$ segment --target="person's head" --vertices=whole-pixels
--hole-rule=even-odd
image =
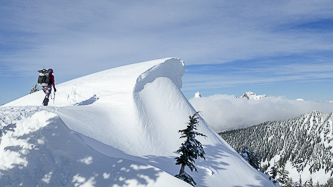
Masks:
[[[50,73],[53,73],[53,69],[49,68],[51,69],[48,69],[49,74]]]

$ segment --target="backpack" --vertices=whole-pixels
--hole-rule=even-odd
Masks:
[[[38,70],[39,74],[38,80],[38,84],[41,86],[48,86],[50,82],[49,75],[49,74],[48,70],[44,69],[42,70]]]

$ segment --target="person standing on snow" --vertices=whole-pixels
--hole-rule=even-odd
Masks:
[[[54,89],[54,93],[55,92],[57,91],[55,87],[55,82],[54,77],[52,73],[53,73],[53,69],[49,68],[51,69],[48,69],[49,77],[49,82],[47,86],[42,86],[42,90],[43,90],[45,94],[45,99],[44,97],[43,104],[44,106],[48,106],[49,98],[50,95],[52,91],[52,85]]]

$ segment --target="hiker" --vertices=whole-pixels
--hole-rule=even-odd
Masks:
[[[45,94],[45,99],[44,97],[43,104],[44,106],[48,106],[49,98],[50,95],[52,91],[52,85],[54,89],[54,93],[55,92],[57,91],[55,87],[55,83],[53,74],[51,73],[53,73],[53,69],[49,68],[51,69],[48,69],[48,73],[49,79],[48,84],[46,86],[42,86],[42,90],[43,90]]]

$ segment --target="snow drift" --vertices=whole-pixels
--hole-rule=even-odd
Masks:
[[[187,186],[188,184],[174,177],[179,171],[180,167],[175,165],[176,151],[184,140],[179,138],[178,130],[186,128],[188,117],[196,112],[180,90],[182,83],[181,78],[184,73],[184,62],[176,58],[167,58],[120,67],[103,71],[57,85],[57,92],[54,102],[50,100],[50,106],[46,107],[40,106],[44,95],[41,91],[24,97],[0,107],[1,112],[0,121],[1,132],[0,155],[0,183],[5,185],[42,186],[50,185],[65,186],[78,186],[82,185],[95,186]],[[192,176],[199,186],[272,186],[271,182],[267,181],[261,174],[246,163],[202,118],[198,130],[208,138],[197,138],[203,144],[206,152],[206,160],[197,160],[195,164],[199,173],[186,171]]]

